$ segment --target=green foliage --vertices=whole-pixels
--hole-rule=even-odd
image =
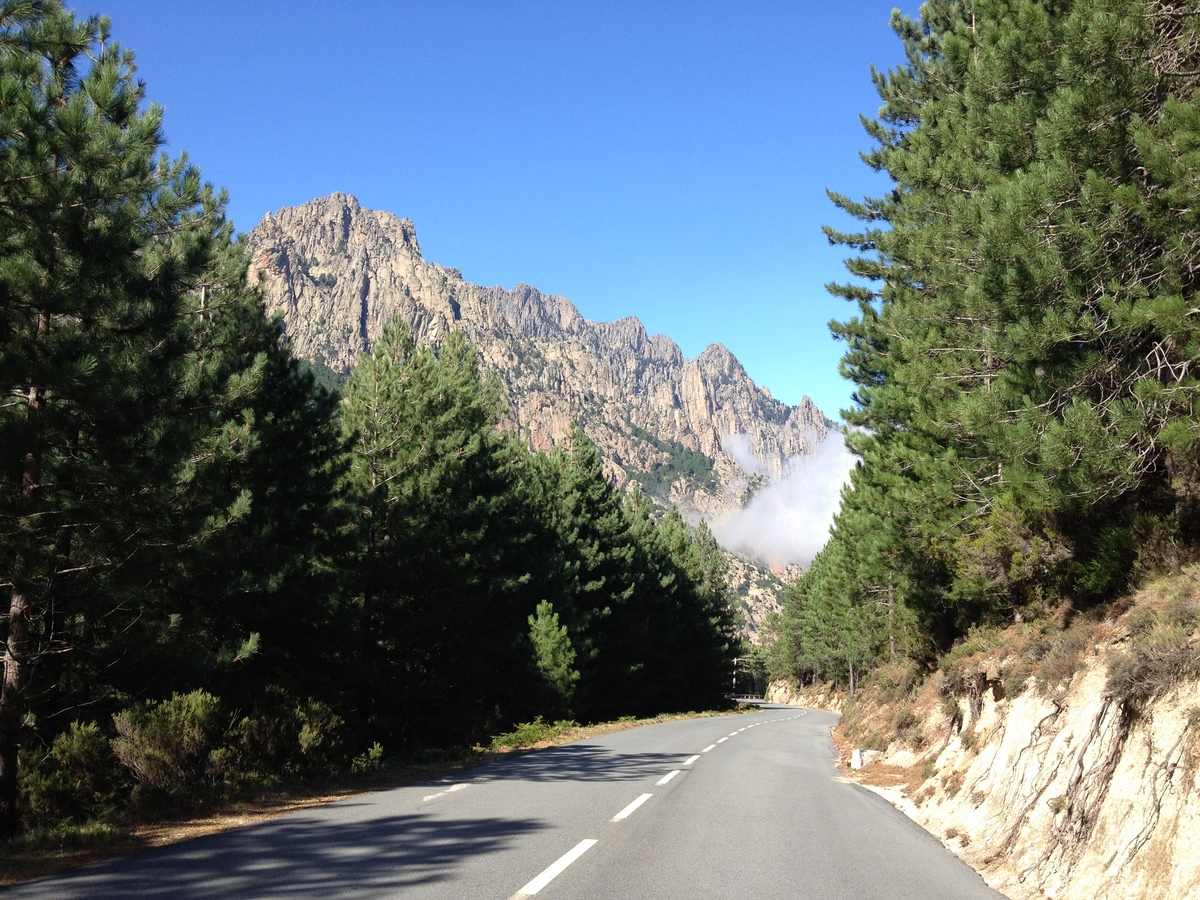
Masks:
[[[191,802],[214,797],[243,795],[279,785],[283,778],[299,778],[330,774],[345,765],[343,720],[327,703],[314,699],[296,703],[282,689],[265,688],[259,708],[240,718],[230,714],[220,699],[203,691],[177,694],[161,702],[151,701],[126,708],[112,718],[118,736],[111,743],[112,753],[135,781],[134,800],[151,806]]]
[[[385,765],[383,745],[375,741],[366,751],[354,757],[351,764],[351,771],[357,773],[367,773],[382,770]]]
[[[1074,575],[1074,590],[1084,598],[1107,598],[1117,595],[1130,586],[1135,556],[1135,549],[1128,526],[1114,522],[1100,528],[1092,544],[1092,551],[1076,568]]]
[[[339,760],[340,741],[339,732],[345,722],[326,704],[317,700],[310,700],[296,708],[296,721],[298,725],[297,744],[302,770],[322,772],[331,771]]]
[[[551,723],[545,721],[539,716],[534,721],[517,725],[513,731],[496,735],[489,746],[492,751],[499,751],[528,748],[543,742],[552,742],[571,729],[579,726],[575,721],[562,720]]]
[[[1066,578],[1065,568],[1071,557],[1071,552],[1060,535],[1043,523],[1032,522],[1021,511],[1011,494],[996,497],[986,518],[975,532],[964,535],[955,544],[957,591],[976,598],[986,598],[986,607],[1012,610],[1017,621],[1028,615],[1035,617],[1047,615],[1046,601],[1060,595]]]
[[[0,690],[0,833],[14,828],[19,744],[47,746],[71,730],[68,715],[82,707],[109,714],[136,699],[209,689],[242,705],[273,679],[326,690],[341,641],[338,580],[330,565],[345,521],[334,496],[343,448],[332,398],[317,392],[285,350],[278,324],[266,320],[259,295],[246,284],[247,261],[223,215],[223,201],[186,160],[162,156],[161,109],[146,100],[129,53],[111,40],[106,19],[80,20],[51,1],[0,5],[0,85],[7,100],[0,109],[0,294],[0,385],[13,402],[0,406],[0,554],[6,562],[0,577],[0,637],[7,647]],[[151,780],[163,774],[142,759]]]
[[[47,753],[24,752],[20,800],[23,820],[27,823],[82,823],[102,816],[116,804],[121,783],[120,773],[108,739],[96,723],[73,722],[69,729],[56,737]]]
[[[848,441],[860,458],[828,545],[805,577],[778,632],[789,645],[774,655],[796,672],[829,670],[841,678],[904,653],[928,658],[980,626],[1044,617],[1070,591],[1081,605],[1106,602],[1146,573],[1176,567],[1196,551],[1200,525],[1197,455],[1200,331],[1195,318],[1200,212],[1191,201],[1200,164],[1194,130],[1200,119],[1200,23],[1185,2],[997,0],[968,4],[929,0],[914,19],[895,11],[891,22],[906,54],[903,65],[872,75],[883,105],[864,125],[874,144],[863,159],[892,178],[896,187],[879,198],[830,197],[860,226],[853,232],[826,229],[830,242],[850,248],[850,282],[829,288],[853,303],[853,316],[830,327],[846,345],[841,371],[856,385]],[[889,652],[881,655],[872,606],[881,595],[890,598]]]
[[[572,667],[576,657],[566,626],[559,626],[559,615],[553,611],[553,604],[544,600],[538,603],[535,614],[528,617],[528,621],[537,667],[553,691],[568,708],[575,686],[579,679],[579,672]]]
[[[6,401],[0,408],[0,559],[0,599],[7,613],[0,627],[7,650],[0,690],[0,834],[16,826],[17,754],[27,698],[42,697],[68,710],[77,699],[58,696],[59,675],[88,654],[64,652],[98,629],[101,641],[141,615],[131,582],[146,596],[145,575],[172,545],[169,500],[196,447],[192,418],[179,412],[191,407],[188,355],[196,348],[193,311],[199,299],[188,292],[212,272],[216,246],[231,239],[217,197],[186,161],[161,157],[161,109],[146,104],[129,54],[110,39],[105,19],[77,20],[56,1],[4,4],[0,9],[0,144],[0,383]],[[50,647],[58,654],[35,666],[39,650]],[[73,684],[89,684],[89,671],[74,672]]]
[[[112,749],[121,763],[145,791],[194,799],[211,790],[217,776],[214,755],[223,741],[228,724],[228,715],[217,698],[203,691],[195,691],[188,694],[176,694],[162,702],[149,702],[128,708],[113,717],[118,737],[112,741]]]
[[[261,693],[259,702],[252,713],[239,719],[224,737],[219,755],[218,775],[225,789],[235,792],[269,784],[283,777],[307,777],[332,773],[344,762],[344,721],[329,705],[313,697],[298,703],[281,689],[267,685]]]
[[[361,360],[347,386],[342,423],[355,442],[347,484],[358,507],[357,521],[360,664],[360,709],[367,718],[369,739],[402,746],[418,731],[427,739],[449,743],[476,740],[505,718],[528,710],[530,688],[539,679],[529,648],[527,618],[536,606],[535,591],[551,593],[530,566],[539,559],[545,527],[528,506],[523,480],[530,476],[525,451],[497,430],[501,408],[498,385],[479,376],[476,351],[453,331],[438,349],[414,345],[407,327],[398,322],[387,327],[370,356]]]
[[[667,462],[656,464],[650,472],[631,472],[630,477],[652,496],[664,497],[673,483],[682,477],[698,487],[713,490],[716,486],[712,459],[704,454],[686,447],[677,441],[661,439],[633,423],[627,423],[632,435],[668,455]]]
[[[331,395],[340,397],[343,391],[348,378],[347,374],[336,372],[322,363],[306,360],[296,360],[302,377],[310,378],[317,387]]]

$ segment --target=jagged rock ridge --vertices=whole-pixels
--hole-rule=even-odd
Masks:
[[[602,453],[608,474],[621,484],[636,478],[658,501],[676,503],[686,515],[712,517],[733,506],[743,506],[764,476],[780,475],[788,461],[827,436],[831,424],[807,397],[796,407],[786,405],[755,384],[727,348],[714,343],[694,359],[686,359],[670,337],[649,334],[634,316],[603,324],[585,319],[569,300],[521,284],[510,290],[465,282],[460,271],[424,260],[412,222],[387,212],[364,209],[353,196],[337,193],[268,215],[248,234],[252,276],[261,275],[268,313],[281,312],[295,354],[347,373],[395,315],[404,317],[418,341],[435,343],[456,327],[479,349],[485,366],[499,375],[507,391],[512,423],[535,449],[548,449],[563,438],[573,421],[581,426]],[[755,474],[746,471],[721,448],[731,435],[745,435],[758,463]]]

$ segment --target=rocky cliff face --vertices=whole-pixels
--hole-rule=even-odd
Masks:
[[[857,719],[857,732],[878,735],[901,728],[884,752],[859,751],[865,764],[853,777],[880,792],[978,870],[993,887],[1015,900],[1085,900],[1133,897],[1154,900],[1200,897],[1200,677],[1200,566],[1192,565],[1177,575],[1154,582],[1127,601],[1129,611],[1093,623],[1082,617],[1030,674],[1029,631],[1016,626],[958,663],[953,680],[939,673],[918,694],[896,699],[893,687],[881,704],[862,691],[847,716]],[[806,705],[838,704],[838,696],[788,695],[781,684],[768,696]],[[840,744],[844,759],[852,759],[851,744]]]
[[[712,344],[695,359],[687,359],[669,337],[648,334],[638,318],[629,317],[605,324],[586,320],[566,298],[543,294],[532,286],[484,287],[464,281],[459,271],[423,259],[412,222],[389,213],[363,209],[354,197],[338,193],[268,215],[249,235],[252,277],[261,276],[268,313],[281,312],[295,354],[347,373],[362,353],[369,352],[385,324],[398,315],[408,322],[417,341],[437,344],[451,329],[459,329],[480,351],[484,364],[502,379],[509,401],[511,422],[535,449],[547,449],[562,440],[572,423],[578,423],[602,452],[608,474],[619,484],[635,479],[658,501],[677,504],[686,515],[712,517],[729,508],[743,506],[763,479],[782,474],[789,458],[805,453],[828,435],[831,424],[807,397],[795,408],[780,402],[752,382],[736,358],[720,344]],[[758,458],[754,473],[746,471],[723,449],[733,435]]]
[[[742,612],[743,629],[753,643],[761,643],[761,630],[769,613],[780,610],[780,602],[785,588],[799,578],[803,570],[799,565],[778,566],[774,569],[757,565],[736,557],[730,557],[727,579],[730,587],[740,600]]]

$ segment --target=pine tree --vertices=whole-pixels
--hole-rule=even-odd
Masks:
[[[859,251],[848,268],[865,281],[833,289],[859,305],[859,316],[832,328],[848,345],[842,369],[857,385],[851,441],[864,460],[849,503],[861,512],[878,503],[892,516],[888,571],[919,589],[913,602],[939,643],[977,620],[1044,614],[1056,595],[1105,596],[1120,588],[1136,554],[1136,525],[1195,535],[1194,477],[1196,332],[1189,309],[1196,290],[1193,213],[1179,191],[1195,161],[1190,134],[1197,117],[1197,22],[1184,3],[991,0],[969,4],[929,2],[917,21],[896,14],[892,22],[906,49],[906,64],[874,79],[884,103],[878,120],[865,123],[876,144],[865,160],[896,180],[893,192],[861,203],[834,194],[835,202],[867,225],[860,234],[830,233],[830,239]],[[864,529],[861,540],[879,545],[878,530]]]
[[[190,359],[193,403],[187,414],[196,427],[197,448],[174,497],[175,523],[186,543],[161,568],[176,622],[160,651],[175,655],[179,691],[203,685],[231,703],[246,705],[267,684],[286,685],[290,691],[333,696],[338,676],[330,669],[347,638],[335,558],[346,551],[348,512],[338,489],[347,458],[334,398],[316,387],[288,352],[279,323],[265,319],[260,296],[245,285],[245,253],[231,243],[225,272],[217,272],[196,302],[204,307],[196,319],[201,350]],[[246,642],[253,638],[254,653],[246,655]]]
[[[0,377],[8,400],[0,409],[0,444],[4,453],[0,555],[5,561],[3,575],[5,657],[0,696],[0,833],[16,828],[17,748],[29,708],[30,679],[36,662],[46,651],[66,652],[73,634],[106,596],[105,589],[135,565],[165,521],[164,492],[191,448],[189,427],[176,416],[178,399],[186,393],[185,356],[194,343],[186,313],[188,292],[198,284],[225,229],[218,200],[184,160],[159,159],[161,110],[141,107],[143,90],[133,77],[132,56],[110,41],[105,19],[77,20],[58,3],[7,3],[0,6]]]
[[[633,566],[636,550],[619,496],[604,475],[599,454],[579,427],[572,427],[563,450],[557,450],[550,459],[547,473],[552,483],[553,522],[563,562],[565,579],[559,612],[576,641],[581,682],[576,695],[577,709],[586,717],[597,720],[623,714],[623,699],[637,673],[641,658],[636,648],[638,633],[630,633],[629,605],[635,591]]]
[[[550,703],[562,715],[569,714],[572,697],[580,674],[573,666],[576,656],[567,627],[559,624],[559,617],[550,602],[543,600],[538,605],[534,614],[528,617],[530,636],[538,668],[546,682],[552,695]]]
[[[682,689],[675,701],[676,708],[692,709],[719,708],[732,680],[733,656],[742,654],[734,597],[728,582],[728,559],[704,520],[690,533],[677,508],[672,507],[660,525],[661,540],[679,572],[678,608],[679,652],[674,664],[681,674]]]
[[[476,352],[454,331],[438,349],[414,344],[404,323],[394,322],[387,327],[369,357],[362,359],[347,385],[343,421],[356,440],[349,479],[360,506],[361,685],[360,712],[371,727],[370,739],[410,741],[419,728],[424,740],[476,740],[531,706],[530,690],[539,680],[530,648],[527,619],[539,600],[527,555],[538,534],[537,519],[528,510],[518,483],[525,474],[524,450],[496,430],[500,419],[499,388],[478,374]]]

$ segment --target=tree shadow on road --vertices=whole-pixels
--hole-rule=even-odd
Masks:
[[[596,744],[577,742],[516,756],[480,768],[472,780],[478,782],[494,780],[560,781],[638,781],[652,776],[659,777],[680,764],[686,757],[679,753],[625,753],[615,752]]]
[[[538,820],[493,818],[445,820],[422,814],[390,816],[358,821],[341,821],[303,811],[263,825],[216,834],[14,887],[0,895],[15,898],[172,898],[178,900],[204,900],[220,898],[345,897],[391,896],[406,889],[419,896],[419,887],[454,879],[456,867],[468,858],[505,850],[521,835],[544,827]]]

